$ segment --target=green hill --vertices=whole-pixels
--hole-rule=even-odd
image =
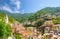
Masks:
[[[35,20],[39,17],[42,17],[46,15],[55,15],[56,17],[56,14],[60,14],[60,7],[47,7],[45,8],[44,8],[34,13],[29,19],[30,20],[34,21]],[[32,20],[32,18],[33,18],[33,19]]]
[[[12,13],[1,11],[0,12],[0,16],[3,17],[7,14],[9,16],[9,20],[13,21],[13,19],[18,20],[16,21],[22,22],[26,21],[33,13],[27,13],[23,14],[17,13]]]
[[[48,7],[44,8],[36,12],[35,14],[42,15],[49,14],[53,15],[59,13],[60,11],[60,7]]]

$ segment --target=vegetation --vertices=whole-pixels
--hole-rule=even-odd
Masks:
[[[29,19],[32,21],[32,20],[36,20],[38,18],[36,17],[41,17],[42,15],[42,17],[46,15],[55,15],[55,16],[60,13],[60,7],[48,7],[44,8],[38,11],[32,15]]]
[[[14,19],[20,22],[20,23],[24,22],[32,15],[34,14],[32,13],[27,13],[23,14],[17,13],[12,13],[1,11],[0,12],[0,16],[4,17],[6,14],[9,16],[9,21],[12,22],[13,22]]]
[[[52,20],[54,24],[60,24],[60,18],[57,18]]]
[[[16,39],[21,39],[20,35],[21,34],[17,33],[14,35]]]
[[[4,38],[2,39],[7,39],[7,37],[11,35],[12,31],[12,29],[10,25],[6,25],[6,24],[3,18],[1,16],[0,18],[0,37]]]
[[[44,24],[45,20],[40,20],[42,21],[37,21],[35,24],[36,28],[38,28]]]

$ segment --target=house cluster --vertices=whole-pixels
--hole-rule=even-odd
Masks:
[[[41,37],[40,35],[42,34],[43,38],[42,36],[42,39],[50,39],[48,38],[53,39],[60,39],[59,37],[60,35],[60,24],[54,24],[52,20],[53,19],[57,17],[58,17],[59,19],[60,15],[54,16],[50,16],[48,15],[45,19],[45,23],[44,21],[43,25],[40,26],[39,29],[41,33],[40,33],[38,37],[40,36]],[[41,19],[41,18],[40,17],[40,19]],[[39,39],[40,39],[40,38],[39,37]]]
[[[46,20],[43,25],[42,24],[39,28],[39,30],[38,32],[36,28],[37,27],[28,27],[26,28],[22,25],[24,24],[18,23],[20,22],[15,21],[12,23],[9,24],[12,26],[12,30],[13,34],[18,33],[22,34],[21,35],[21,39],[38,39],[38,36],[39,38],[41,33],[43,35],[41,36],[48,35],[60,35],[60,24],[54,24],[51,19],[54,18],[55,18],[57,17],[53,15],[53,16],[48,15],[47,19],[48,18],[50,19],[47,20],[46,18]],[[7,14],[5,18],[6,23],[10,23],[9,22]],[[37,20],[42,20],[43,17],[41,17]],[[32,22],[32,23],[33,26],[35,22]],[[29,21],[29,23],[27,22],[25,23],[31,24]],[[39,32],[40,34],[37,33]],[[59,16],[59,15],[58,14],[58,16]],[[51,34],[52,33],[54,34]]]
[[[36,27],[30,27],[26,28],[22,25],[24,24],[18,23],[20,22],[15,21],[12,23],[9,22],[9,19],[7,15],[4,17],[5,21],[6,24],[10,24],[12,28],[12,34],[13,32],[12,36],[13,35],[17,33],[19,33],[21,38],[22,39],[33,39],[31,38],[36,39],[37,37],[37,31]],[[9,36],[9,38],[10,38],[10,37]]]
[[[40,25],[40,29],[43,28],[44,28],[44,33],[47,32],[54,31],[55,33],[60,31],[60,24],[56,24],[56,25],[50,20],[51,21],[46,21],[41,27]]]

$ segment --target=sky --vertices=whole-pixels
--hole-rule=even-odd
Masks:
[[[0,10],[3,10],[7,11],[11,13],[33,13],[46,7],[60,7],[60,0],[0,0]]]

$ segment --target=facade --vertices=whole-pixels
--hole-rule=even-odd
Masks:
[[[36,27],[28,27],[27,30],[27,36],[31,36],[29,37],[35,39],[37,38],[37,31]]]
[[[57,25],[53,24],[53,22],[50,20],[51,21],[47,21],[41,26],[40,27],[41,31],[43,27],[44,33],[50,33],[51,30],[52,32],[53,30],[54,34],[59,34],[60,32],[60,24],[55,24]]]

